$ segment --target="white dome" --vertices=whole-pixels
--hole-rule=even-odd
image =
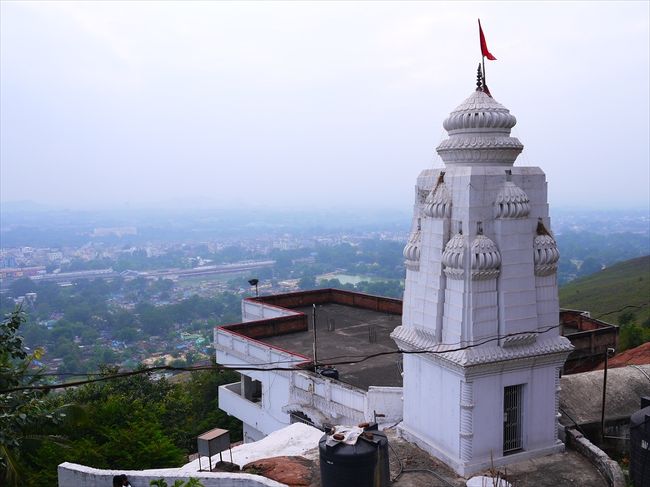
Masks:
[[[437,152],[446,164],[451,163],[469,165],[480,163],[496,165],[512,165],[524,147],[517,138],[510,137],[511,128],[516,124],[516,118],[502,105],[482,91],[477,90],[451,113],[442,125],[448,131],[449,137],[438,146]]]
[[[457,233],[446,244],[442,257],[442,261],[445,267],[444,272],[450,278],[455,279],[459,279],[463,277],[464,261],[465,247],[466,239],[461,233]]]
[[[495,243],[490,239],[484,235],[477,235],[472,243],[470,251],[471,255],[472,279],[489,279],[498,277],[501,262],[501,255]]]
[[[520,218],[528,216],[530,212],[530,202],[526,193],[511,181],[506,181],[497,195],[495,203],[496,213],[496,218]]]
[[[551,235],[545,234],[535,235],[533,246],[534,248],[534,271],[536,276],[545,276],[553,274],[557,271],[557,265],[560,256],[556,241]]]
[[[451,196],[444,182],[440,182],[436,186],[428,195],[425,202],[425,214],[430,217],[437,218],[447,218],[451,216]]]
[[[454,109],[443,123],[443,127],[447,130],[450,135],[460,132],[465,133],[469,130],[488,130],[491,132],[501,132],[506,134],[510,134],[510,129],[514,127],[516,123],[516,118],[510,113],[508,109],[481,90],[476,90],[462,103]]]

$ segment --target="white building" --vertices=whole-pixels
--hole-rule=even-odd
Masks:
[[[320,427],[326,424],[357,424],[368,420],[395,424],[400,420],[402,412],[401,365],[399,352],[389,335],[400,322],[401,301],[332,289],[320,290],[244,299],[242,303],[242,323],[215,328],[214,343],[218,363],[241,368],[241,381],[219,387],[219,408],[243,421],[244,442],[255,441],[296,421],[304,421]],[[389,351],[393,354],[359,364],[338,366],[340,381],[305,369],[304,365],[312,363],[313,351],[313,331],[311,314],[314,303],[318,311],[318,363],[327,364],[326,359],[357,356]],[[248,367],[267,370],[244,370]]]
[[[550,230],[545,175],[540,168],[512,166],[524,146],[509,133],[517,121],[506,108],[483,91],[480,87],[443,121],[449,137],[436,148],[445,165],[444,169],[425,169],[417,179],[411,237],[404,251],[407,266],[402,323],[391,335],[404,353],[404,404],[402,430],[405,437],[444,461],[463,476],[493,465],[501,465],[538,455],[559,451],[564,447],[557,437],[559,373],[572,346],[560,333],[556,271],[559,254]]]

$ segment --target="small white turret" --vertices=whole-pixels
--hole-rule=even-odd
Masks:
[[[528,216],[530,212],[530,201],[527,194],[524,191],[511,181],[511,172],[507,170],[507,179],[499,191],[496,198],[495,205],[496,218],[523,218]]]
[[[466,240],[462,233],[459,232],[452,237],[446,245],[442,257],[442,262],[444,266],[444,271],[448,278],[453,279],[462,279],[464,275],[464,259]]]
[[[472,243],[471,248],[471,259],[472,279],[476,280],[496,278],[499,274],[499,270],[501,263],[501,256],[495,243],[484,235],[478,234]]]
[[[533,245],[534,251],[534,271],[536,276],[547,276],[557,272],[557,265],[560,256],[556,241],[548,231],[540,219],[537,228],[537,234],[534,239]]]
[[[449,218],[451,215],[451,207],[452,201],[451,196],[444,181],[444,172],[442,172],[436,185],[429,194],[426,199],[424,212],[426,216],[434,218]]]
[[[415,270],[419,267],[420,253],[421,230],[418,228],[413,232],[412,232],[406,245],[403,251],[403,255],[406,260],[406,264],[409,269]]]

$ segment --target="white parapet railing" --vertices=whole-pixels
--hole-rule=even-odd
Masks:
[[[366,421],[376,421],[380,424],[396,423],[402,420],[403,410],[403,389],[398,387],[370,386],[368,392],[347,384],[304,371],[297,371],[291,376],[290,405],[285,409],[301,410],[321,426],[323,422],[335,424],[354,424]]]
[[[324,422],[336,424],[353,424],[365,421],[364,407],[365,403],[365,392],[358,388],[311,373],[304,371],[296,371],[291,375],[290,397],[288,409],[300,410],[320,425]]]
[[[302,313],[284,308],[255,301],[244,299],[242,302],[242,322],[247,322],[280,317],[298,315]]]
[[[370,386],[366,394],[365,414],[367,421],[376,421],[379,423],[395,423],[400,422],[403,418],[403,387],[374,386]]]
[[[263,367],[289,367],[309,360],[307,357],[274,347],[223,328],[216,328],[214,334],[214,346],[217,352],[217,363],[228,363],[229,356],[240,360],[243,364],[257,365],[264,364],[272,364],[270,365],[260,365]]]
[[[165,479],[170,486],[177,480],[187,481],[190,477],[197,478],[206,487],[287,487],[287,485],[261,476],[243,473],[209,472],[189,472],[182,468],[155,469],[135,471],[97,469],[72,463],[66,462],[58,465],[58,487],[102,487],[112,485],[113,476],[123,474],[127,476],[132,487],[149,487],[152,480]]]

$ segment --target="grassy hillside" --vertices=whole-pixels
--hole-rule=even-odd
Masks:
[[[559,294],[561,307],[566,308],[590,311],[592,317],[601,319],[610,323],[621,324],[630,320],[629,312],[634,315],[632,321],[640,325],[650,318],[650,255],[619,263],[589,276],[575,280],[561,288]],[[642,307],[640,308],[629,308],[623,311],[607,314],[603,314],[630,305]]]

